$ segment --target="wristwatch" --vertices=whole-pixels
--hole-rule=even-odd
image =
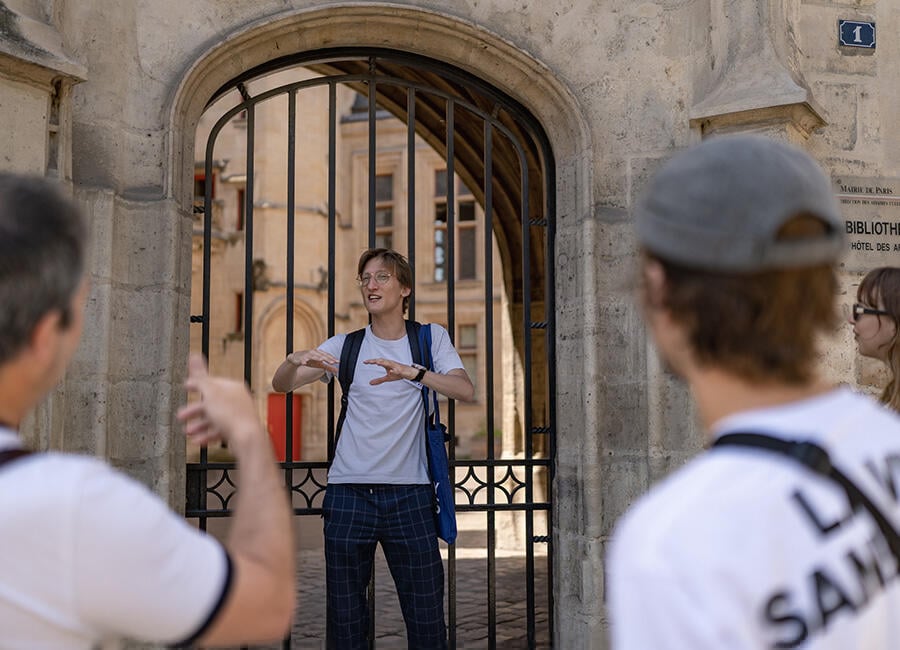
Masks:
[[[414,364],[410,364],[419,371],[415,377],[411,381],[418,383],[420,383],[424,376],[427,371],[426,368],[418,364],[412,363]]]

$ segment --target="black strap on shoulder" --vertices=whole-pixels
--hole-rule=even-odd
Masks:
[[[405,323],[408,341],[410,346],[413,363],[424,365],[422,359],[423,359],[420,347],[419,336],[419,330],[424,326],[418,322],[406,320]]]
[[[339,370],[338,379],[344,395],[348,393],[352,382],[358,357],[365,334],[365,327],[347,334],[342,347],[339,363]],[[342,402],[346,405],[346,398],[342,398]]]
[[[360,350],[365,334],[365,327],[347,334],[343,342],[338,369],[338,379],[342,390],[341,401],[341,408],[335,431],[334,446],[329,452],[328,457],[330,462],[333,457],[345,418],[348,404],[348,396]]]
[[[15,449],[9,449],[0,451],[0,466],[17,459],[32,453],[28,450],[17,448]]]
[[[848,477],[833,465],[827,451],[817,444],[806,441],[795,441],[785,440],[761,434],[749,433],[734,433],[721,436],[713,443],[713,447],[736,446],[758,448],[785,455],[804,465],[813,471],[836,482],[845,492],[852,508],[856,511],[863,507],[874,520],[895,557],[900,563],[900,535],[870,498]]]

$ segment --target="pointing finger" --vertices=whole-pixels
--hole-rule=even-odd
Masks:
[[[189,356],[188,365],[188,377],[185,383],[188,388],[198,388],[200,382],[208,377],[208,371],[206,362],[202,354],[193,353]]]

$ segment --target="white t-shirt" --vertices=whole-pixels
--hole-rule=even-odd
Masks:
[[[0,648],[75,648],[115,647],[122,637],[167,644],[188,640],[210,621],[226,595],[230,580],[230,563],[224,548],[215,540],[191,527],[145,487],[93,458],[53,453],[37,453],[0,465]],[[19,441],[12,431],[0,428],[0,450],[19,447]]]
[[[420,385],[406,380],[394,381],[372,386],[370,380],[384,376],[386,371],[381,366],[364,364],[367,359],[384,358],[408,365],[412,364],[412,356],[407,336],[396,340],[380,339],[367,327],[360,350],[349,394],[347,412],[328,477],[329,483],[395,484],[429,484],[424,433],[424,413]],[[451,370],[464,367],[444,328],[432,323],[432,356],[435,373],[445,374]],[[340,334],[325,341],[319,348],[339,359],[346,334]]]
[[[626,514],[615,531],[608,563],[609,606],[614,650],[687,650],[798,647],[834,650],[877,650],[900,647],[900,587],[897,564],[874,521],[865,511],[851,512],[842,488],[791,459],[766,450],[726,447],[707,451],[657,486]],[[786,439],[814,441],[827,449],[835,466],[847,474],[900,530],[900,419],[876,402],[843,388],[819,397],[776,408],[743,412],[717,423],[715,436],[736,432],[759,433]]]

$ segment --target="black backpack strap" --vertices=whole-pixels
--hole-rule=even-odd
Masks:
[[[431,327],[426,325],[424,326],[418,322],[406,320],[405,323],[408,341],[410,346],[413,363],[421,365],[425,365],[422,360],[423,359],[420,346],[420,341],[419,332],[422,327]]]
[[[341,401],[341,409],[335,430],[334,447],[329,452],[329,462],[333,457],[345,418],[348,404],[348,396],[360,350],[365,334],[365,327],[347,334],[343,342],[338,369],[338,380],[342,390]]]
[[[15,449],[8,449],[0,452],[0,466],[17,459],[32,453],[28,450],[17,448]]]
[[[734,433],[721,436],[713,443],[713,447],[736,446],[758,448],[785,455],[804,465],[819,475],[826,477],[837,483],[845,492],[852,508],[856,510],[864,508],[874,520],[895,557],[900,563],[900,535],[879,509],[863,491],[848,477],[831,463],[831,459],[825,449],[813,442],[785,440],[765,435],[752,433]]]

